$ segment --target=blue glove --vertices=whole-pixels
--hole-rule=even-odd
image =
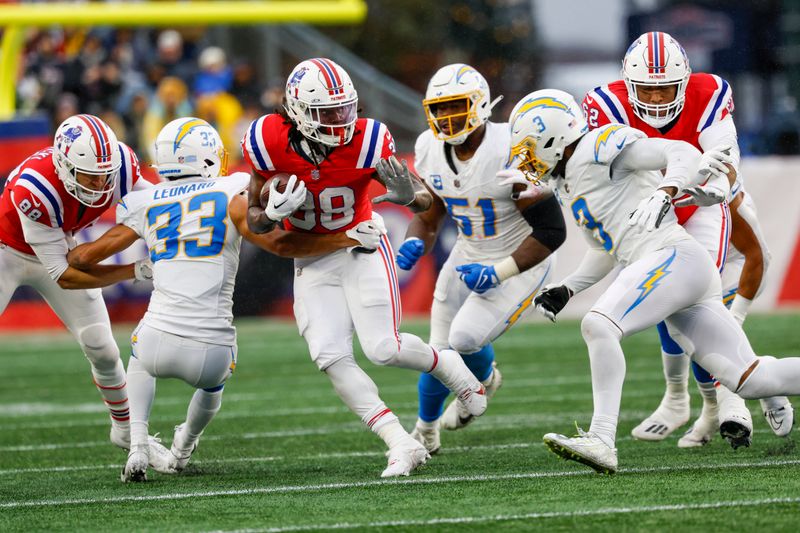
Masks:
[[[460,274],[460,279],[467,285],[469,289],[479,294],[483,293],[490,289],[499,285],[500,281],[495,270],[494,266],[488,266],[476,263],[457,266],[456,269]]]
[[[423,240],[413,237],[406,240],[399,248],[396,260],[398,267],[404,270],[410,270],[423,255],[425,246]]]

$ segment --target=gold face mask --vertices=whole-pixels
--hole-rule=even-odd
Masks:
[[[423,100],[423,106],[425,110],[427,122],[434,134],[438,139],[446,141],[469,133],[476,129],[480,123],[478,119],[474,103],[477,94],[467,94],[446,96]]]
[[[227,176],[228,172],[227,170],[229,158],[228,151],[224,148],[220,147],[218,150],[218,155],[220,159],[220,169],[219,176]]]
[[[536,140],[529,136],[511,148],[510,160],[509,163],[516,158],[520,161],[516,167],[525,175],[526,179],[533,183],[539,185],[541,178],[551,169],[548,165],[535,156]]]

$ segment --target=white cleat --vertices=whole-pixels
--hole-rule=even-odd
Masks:
[[[743,399],[730,391],[721,384],[717,386],[717,398],[719,409],[719,430],[722,437],[731,445],[734,450],[742,446],[749,447],[751,443],[752,427],[752,417]]]
[[[130,428],[128,424],[123,426],[112,422],[110,437],[112,444],[127,451],[131,448],[130,439]]]
[[[177,460],[173,454],[161,444],[161,439],[157,436],[148,436],[149,460],[149,466],[159,473],[169,474],[173,474],[177,472],[176,464]]]
[[[387,468],[381,474],[381,478],[407,476],[415,469],[424,464],[430,456],[428,452],[423,445],[413,439],[410,439],[402,445],[394,447],[387,452],[388,460]]]
[[[466,411],[462,403],[457,401],[451,401],[440,419],[440,428],[448,430],[456,430],[465,427],[475,419],[475,416]],[[493,397],[496,392],[502,385],[502,375],[496,366],[496,362],[493,362],[493,370],[489,378],[482,382],[485,388],[485,393],[487,401]]]
[[[787,397],[774,397],[776,398],[762,399],[760,401],[764,415],[770,427],[775,435],[781,437],[787,437],[792,430],[794,421],[793,412],[793,408]]]
[[[683,396],[677,399],[666,392],[658,408],[647,418],[633,429],[631,433],[633,437],[640,440],[653,441],[660,441],[664,439],[676,430],[688,422],[690,418],[690,412],[689,397],[688,392]]]
[[[127,462],[123,469],[121,476],[121,481],[126,483],[131,482],[143,482],[147,481],[147,471],[149,459],[148,454],[148,446],[136,446],[129,452]]]
[[[678,440],[678,448],[687,448],[700,447],[706,445],[711,441],[719,426],[718,418],[701,414],[689,430]]]
[[[484,387],[465,365],[460,355],[455,351],[447,349],[439,351],[439,358],[437,366],[431,373],[453,392],[465,412],[473,416],[480,416],[486,411],[487,401]]]
[[[578,429],[578,437],[567,437],[561,434],[549,433],[543,437],[543,441],[552,452],[565,459],[579,462],[592,468],[599,473],[610,474],[616,473],[618,467],[617,450],[608,446],[605,442],[593,433]]]
[[[191,457],[198,445],[197,441],[187,446],[183,446],[185,439],[183,436],[183,432],[185,428],[185,423],[175,426],[175,431],[171,448],[169,452],[175,459],[174,468],[175,471],[182,471],[187,465]]]
[[[435,421],[429,423],[422,420],[418,419],[414,429],[410,435],[413,438],[424,446],[428,452],[428,453],[432,455],[438,452],[441,446],[439,426],[439,421]]]

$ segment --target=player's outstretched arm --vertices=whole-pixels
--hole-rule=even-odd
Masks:
[[[267,179],[254,171],[252,171],[248,191],[248,195],[246,217],[246,222],[250,234],[260,234],[267,233],[275,227],[275,222],[268,218],[265,211],[260,202],[261,191]]]
[[[566,239],[566,226],[560,206],[554,195],[550,194],[544,197],[528,198],[521,199],[516,202],[517,207],[532,229],[531,235],[525,239],[511,255],[520,272],[523,272],[539,264],[563,244]]]
[[[122,224],[118,224],[110,229],[94,242],[82,244],[71,250],[67,255],[67,260],[70,266],[80,269],[86,269],[104,260],[109,257],[126,249],[139,239],[139,235],[132,229]]]
[[[82,289],[102,287],[114,284],[129,279],[148,279],[152,277],[148,264],[150,260],[144,260],[136,264],[118,265],[101,265],[97,263],[127,248],[138,239],[139,235],[130,228],[122,224],[118,224],[110,229],[96,241],[79,245],[67,254],[68,267],[57,280],[60,287],[67,289]]]
[[[744,255],[745,259],[739,279],[737,293],[731,306],[731,312],[741,325],[744,321],[752,301],[757,295],[764,280],[768,262],[768,252],[759,239],[754,226],[757,222],[754,211],[742,203],[742,198],[741,194],[731,203],[730,210],[732,226],[731,242],[736,249]]]
[[[236,195],[229,204],[229,214],[237,229],[243,238],[266,251],[282,257],[300,258],[326,254],[344,248],[359,246],[360,242],[348,237],[344,232],[324,235],[306,234],[298,232],[286,231],[273,225],[273,229],[265,234],[251,231],[250,220],[251,207],[243,195]]]

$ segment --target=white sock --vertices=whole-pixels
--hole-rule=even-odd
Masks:
[[[434,429],[438,426],[439,422],[439,420],[432,421],[430,422],[423,420],[419,417],[416,423],[417,426],[423,429]]]
[[[716,381],[702,383],[697,381],[697,386],[703,399],[703,405],[701,415],[701,417],[708,417],[716,419],[718,415],[718,406],[716,386]]]
[[[183,449],[191,447],[197,440],[219,410],[221,406],[223,390],[221,389],[213,392],[209,392],[202,389],[197,389],[194,394],[188,408],[185,428],[183,435],[185,442],[178,445],[179,448]]]
[[[582,321],[581,330],[589,352],[593,393],[594,411],[590,431],[595,432],[609,447],[614,447],[622,390],[626,369],[625,358],[620,345],[621,333],[618,327],[605,317],[597,313],[589,312]]]
[[[146,445],[148,441],[148,423],[155,392],[156,379],[148,373],[137,358],[131,357],[128,364],[128,391],[130,395],[130,416],[131,446]]]
[[[662,359],[663,369],[667,387],[667,392],[671,399],[680,400],[685,400],[688,395],[688,383],[689,367],[690,359],[684,352],[678,355],[668,354],[662,350]]]
[[[387,447],[391,449],[408,441],[411,437],[402,426],[396,416],[392,415],[392,418],[388,418],[373,426],[372,430],[386,443]]]

